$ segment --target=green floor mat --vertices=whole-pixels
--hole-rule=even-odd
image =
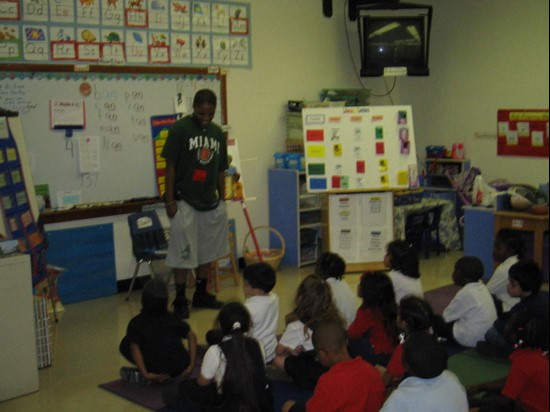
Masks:
[[[508,373],[510,364],[509,360],[503,360],[481,356],[474,349],[466,350],[449,358],[448,365],[448,369],[457,375],[462,384],[466,387],[472,385],[487,382],[506,377]]]

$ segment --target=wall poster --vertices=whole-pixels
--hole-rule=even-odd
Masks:
[[[367,106],[361,107],[308,108],[302,110],[308,192],[338,192],[372,190],[388,190],[394,188],[413,188],[418,186],[416,154],[411,106]]]
[[[0,0],[0,61],[35,63],[125,64],[132,65],[154,64],[161,65],[251,67],[250,5],[245,3],[178,0]]]
[[[549,113],[548,109],[499,109],[497,116],[497,155],[503,156],[549,157]]]

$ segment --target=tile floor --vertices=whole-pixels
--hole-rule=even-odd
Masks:
[[[128,364],[118,352],[118,346],[130,318],[139,312],[141,290],[135,290],[127,303],[125,300],[126,294],[120,294],[103,298],[66,305],[60,315],[59,322],[53,327],[54,339],[54,360],[52,365],[39,371],[40,391],[0,403],[0,411],[21,412],[25,411],[54,412],[76,411],[83,412],[100,411],[104,412],[138,411],[146,410],[100,388],[96,385],[118,378],[119,368]],[[433,256],[428,260],[421,259],[421,272],[424,289],[429,290],[451,283],[451,274],[454,263],[463,252],[442,253],[439,257]],[[275,291],[280,297],[281,316],[279,322],[280,333],[284,328],[284,314],[290,311],[296,288],[302,278],[313,271],[313,266],[296,269],[284,269],[279,271]],[[212,325],[216,312],[212,310],[191,310],[190,324],[199,337],[199,343],[205,343],[204,334]],[[217,297],[223,301],[240,300],[244,298],[241,286],[234,286],[230,279],[222,281],[222,289]],[[345,278],[355,290],[359,279],[358,274],[348,274]]]

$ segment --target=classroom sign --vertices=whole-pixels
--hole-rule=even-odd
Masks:
[[[411,106],[362,106],[355,107],[313,108],[303,109],[302,114],[308,192],[340,192],[374,190],[388,190],[394,188],[418,188],[418,179],[412,110]]]

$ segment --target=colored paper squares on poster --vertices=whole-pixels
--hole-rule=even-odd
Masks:
[[[356,173],[361,173],[361,174],[365,173],[365,161],[357,161],[356,164]]]
[[[327,188],[327,180],[324,178],[310,178],[309,181],[309,188],[312,190],[326,190]]]
[[[323,163],[310,163],[312,164],[308,164],[308,174],[311,175],[324,175],[325,173],[325,164]]]
[[[311,158],[324,158],[325,156],[325,146],[323,145],[308,145],[307,148],[307,156]]]
[[[363,118],[363,117],[359,115],[354,115],[356,116],[351,116],[350,119],[351,122],[362,122]]]
[[[403,141],[404,140],[409,140],[409,132],[408,128],[404,127],[403,127],[399,129],[399,139]]]
[[[404,155],[406,155],[410,154],[410,141],[408,140],[401,140],[400,143],[400,153]]]
[[[375,147],[376,156],[377,155],[382,155],[385,153],[385,149],[384,142],[376,142]]]
[[[384,138],[383,126],[377,126],[375,129],[375,138],[378,140],[380,140]]]
[[[382,187],[389,187],[389,180],[387,175],[381,175],[380,178],[380,183]]]
[[[407,112],[405,111],[400,111],[402,110],[398,111],[398,124],[407,124]]]
[[[306,140],[309,141],[323,141],[324,139],[324,130],[322,129],[310,129],[306,131]]]
[[[387,159],[380,159],[379,162],[379,171],[382,172],[386,172],[388,169],[388,163]]]
[[[332,176],[332,180],[331,178],[332,184],[332,188],[340,188],[341,178],[340,176]]]
[[[341,188],[344,189],[348,189],[349,187],[349,177],[347,176],[341,176],[340,183]]]
[[[336,157],[341,157],[343,153],[342,146],[342,144],[334,144],[333,147],[333,156]]]
[[[398,171],[397,174],[397,181],[398,185],[403,186],[408,185],[409,181],[409,175],[408,171],[404,170],[405,171]]]

